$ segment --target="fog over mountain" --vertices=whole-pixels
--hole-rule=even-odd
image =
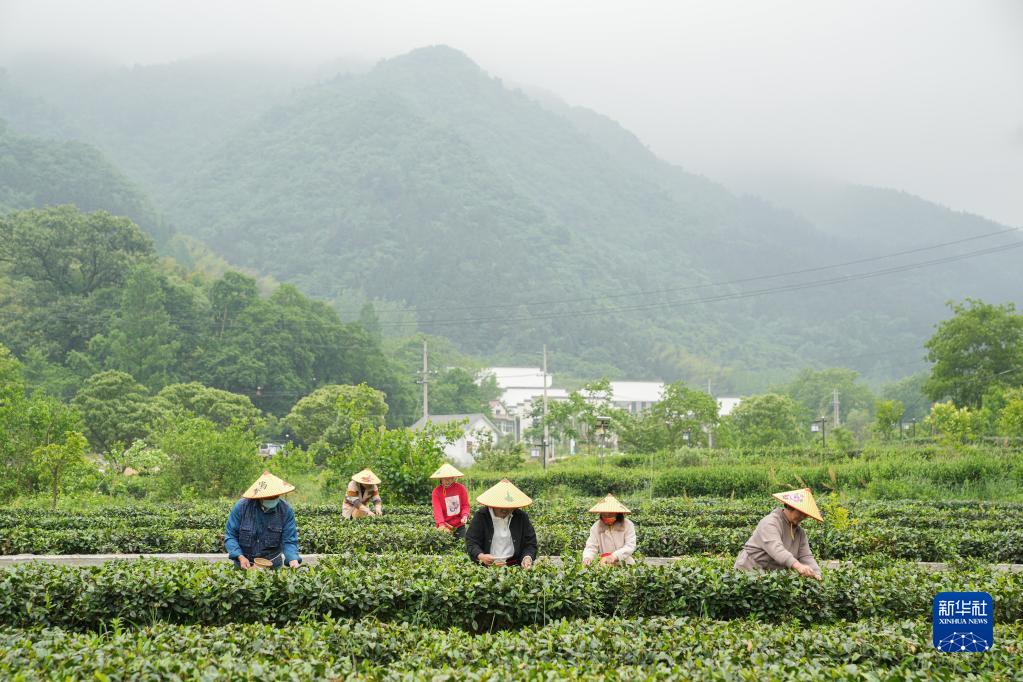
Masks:
[[[922,344],[953,299],[1019,300],[1017,235],[1020,140],[1017,43],[1006,39],[1020,14],[1010,5],[990,4],[986,12],[912,13],[900,6],[819,5],[811,15],[782,3],[769,12],[724,4],[712,11],[684,5],[556,10],[552,15],[530,5],[496,16],[457,2],[426,19],[415,7],[353,5],[344,11],[303,2],[287,13],[228,4],[169,6],[100,2],[88,17],[67,7],[44,36],[38,16],[48,3],[0,4],[0,210],[68,201],[136,216],[161,245],[175,233],[197,240],[234,266],[296,285],[354,320],[368,301],[377,309],[366,321],[393,338],[421,330],[447,337],[462,351],[496,362],[531,362],[542,343],[557,350],[560,368],[580,377],[605,375],[710,381],[727,391],[761,390],[805,366],[850,366],[877,384],[924,368]],[[955,60],[937,47],[958,17]],[[71,25],[96,31],[86,42]]]
[[[506,80],[546,88],[572,104],[586,106],[619,121],[665,159],[737,187],[756,186],[755,178],[788,174],[904,190],[950,208],[972,212],[1009,225],[1023,226],[1023,204],[1016,189],[1023,183],[1023,5],[1015,0],[906,2],[743,2],[543,2],[531,0],[504,5],[456,0],[440,3],[382,0],[358,0],[341,3],[303,0],[287,3],[103,0],[83,4],[54,0],[0,0],[0,64],[9,64],[24,54],[71,50],[120,64],[152,64],[213,53],[271,56],[276,63],[316,64],[339,58],[370,63],[426,45],[447,44],[462,50],[487,71]]]

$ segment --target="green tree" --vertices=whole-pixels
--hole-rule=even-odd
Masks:
[[[25,387],[25,383],[22,374],[22,364],[17,360],[6,346],[0,344],[0,407],[23,396]]]
[[[998,431],[1000,435],[1013,438],[1023,438],[1023,389],[1014,389],[1006,392],[1006,401],[999,414],[998,421]]]
[[[107,451],[117,443],[128,447],[135,439],[144,437],[149,431],[152,423],[159,413],[152,404],[146,388],[134,380],[132,376],[124,372],[110,370],[95,374],[88,378],[73,400],[73,405],[79,410],[85,423],[85,432],[92,447],[99,452]]]
[[[925,344],[928,351],[927,359],[934,364],[930,376],[924,384],[924,391],[933,400],[950,399],[956,406],[978,408],[985,393],[994,386],[1010,387],[1023,385],[1023,315],[1016,314],[1014,304],[993,305],[974,299],[966,299],[964,303],[950,303],[954,316],[940,323],[935,333]]]
[[[307,445],[311,445],[320,440],[337,419],[338,401],[344,391],[345,386],[338,384],[331,384],[320,387],[297,401],[284,420],[287,425],[294,433],[298,439]]]
[[[247,396],[236,394],[206,386],[198,382],[191,382],[167,385],[154,398],[154,405],[160,412],[173,413],[186,412],[194,416],[205,418],[220,426],[226,426],[234,422],[240,422],[249,428],[259,428],[263,421],[262,413]]]
[[[332,473],[328,484],[340,497],[352,474],[366,467],[371,468],[382,480],[380,487],[382,497],[396,502],[411,503],[427,499],[436,483],[428,478],[444,460],[444,446],[458,437],[458,425],[450,424],[443,427],[428,423],[422,430],[414,431],[406,429],[367,428],[360,430],[351,447],[330,456],[326,464]]]
[[[490,401],[501,395],[493,376],[486,377],[478,383],[474,372],[463,368],[449,368],[430,381],[429,405],[431,414],[461,414],[482,413],[490,416]]]
[[[237,423],[222,429],[207,419],[179,415],[163,421],[159,430],[153,437],[154,445],[167,456],[168,464],[161,472],[161,488],[165,497],[175,499],[237,497],[253,482],[263,468],[263,462],[258,453],[258,439],[254,432]]]
[[[65,401],[70,401],[81,384],[81,377],[74,371],[62,364],[50,361],[42,350],[38,348],[30,348],[23,356],[23,373],[27,386],[34,390],[39,390]]]
[[[713,397],[702,391],[686,387],[684,382],[676,382],[665,385],[663,398],[650,408],[650,418],[658,425],[663,424],[665,429],[664,447],[703,446],[708,444],[709,430],[716,428],[719,421],[717,402]]]
[[[609,435],[618,433],[626,416],[624,412],[613,407],[610,381],[606,377],[586,384],[579,390],[571,392],[566,400],[549,401],[547,420],[549,434],[552,442],[562,442],[570,440],[585,442],[593,445],[598,442],[597,417],[609,417],[611,421]],[[543,401],[535,399],[532,403],[532,412],[533,424],[527,431],[527,437],[540,441],[543,436]]]
[[[134,270],[125,283],[122,291],[120,310],[108,334],[94,336],[88,347],[91,355],[103,358],[105,369],[125,371],[149,389],[158,390],[169,382],[175,374],[176,359],[181,344],[165,306],[164,279],[151,267],[139,267]]]
[[[33,459],[43,473],[43,482],[49,485],[51,490],[51,509],[56,509],[62,480],[71,470],[87,465],[84,456],[87,446],[87,439],[79,432],[66,432],[62,442],[55,442],[37,447],[33,453]]]
[[[743,447],[756,447],[776,445],[792,445],[802,441],[804,428],[799,417],[800,413],[799,406],[789,397],[776,394],[766,394],[746,397],[731,413],[729,417],[737,444]]]
[[[42,484],[38,462],[34,455],[37,450],[55,443],[61,443],[67,433],[75,432],[81,429],[81,420],[76,410],[51,397],[40,394],[28,396],[7,384],[6,396],[0,399],[0,462],[6,475],[0,481],[0,494],[11,499],[19,494],[36,492]]]
[[[838,390],[840,407],[840,418],[844,421],[852,410],[861,409],[871,412],[874,404],[874,397],[867,387],[857,382],[859,375],[855,370],[841,368],[832,368],[818,371],[803,369],[793,381],[781,389],[779,393],[789,396],[800,406],[802,421],[810,421],[823,415],[831,417],[833,410],[834,392]]]
[[[383,393],[364,384],[356,386],[342,386],[335,403],[335,420],[323,434],[321,442],[335,450],[347,448],[358,433],[365,429],[378,429],[385,426],[388,409]]]
[[[881,400],[876,402],[875,409],[875,418],[874,431],[885,440],[889,440],[891,438],[893,431],[899,427],[905,411],[903,404],[896,400]]]
[[[953,446],[965,444],[973,440],[978,436],[982,429],[980,414],[968,407],[957,408],[951,401],[934,404],[927,421],[939,432],[946,443]]]
[[[86,296],[103,288],[119,284],[135,262],[153,255],[153,243],[131,220],[113,216],[103,211],[83,213],[73,206],[66,205],[43,209],[29,210],[0,217],[0,243],[4,244],[0,259],[8,264],[14,277],[21,277],[46,284],[61,295]]]
[[[900,401],[905,407],[904,419],[923,419],[930,413],[931,401],[924,392],[923,387],[928,378],[928,373],[921,372],[892,383],[885,385],[881,391],[882,399]]]
[[[10,323],[4,325],[4,335],[15,352],[25,353],[32,348],[40,349],[50,361],[62,362],[69,351],[84,351],[88,340],[108,328],[110,309],[118,296],[117,290],[135,264],[153,259],[152,241],[131,221],[102,212],[83,213],[71,206],[59,206],[0,215],[0,262],[13,283],[11,294],[0,304],[13,316]]]

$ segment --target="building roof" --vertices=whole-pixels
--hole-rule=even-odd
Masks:
[[[535,399],[542,399],[543,391],[543,386],[535,388],[509,388],[502,392],[501,400],[507,408],[511,409]],[[549,388],[547,390],[548,400],[567,399],[569,394],[565,389]]]
[[[427,421],[433,424],[443,425],[467,420],[468,423],[463,427],[468,430],[480,421],[485,422],[492,430],[497,431],[496,427],[487,416],[482,413],[471,413],[467,414],[429,415],[426,419],[420,418],[410,427],[413,431],[422,429]]]
[[[664,383],[656,381],[611,381],[612,402],[645,402],[652,403],[660,401],[663,397]]]
[[[481,371],[481,376],[493,376],[499,388],[503,389],[516,388],[544,388],[544,376],[541,368],[533,367],[491,367]],[[552,385],[552,374],[548,371],[546,381],[548,388]]]

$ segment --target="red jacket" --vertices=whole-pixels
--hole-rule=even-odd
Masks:
[[[437,527],[441,527],[445,523],[456,528],[466,524],[470,513],[468,494],[467,489],[460,483],[456,482],[446,489],[440,484],[433,490],[432,497],[433,515]]]

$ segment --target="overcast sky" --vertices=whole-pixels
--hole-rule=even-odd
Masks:
[[[213,52],[255,51],[313,60],[358,56],[376,60],[430,44],[448,44],[465,52],[489,72],[508,81],[538,86],[618,120],[664,158],[727,183],[761,173],[787,172],[903,189],[947,206],[1023,227],[1023,0],[730,0],[684,1],[446,0],[398,1],[125,0],[0,0],[0,62],[21,51],[89,50],[130,63],[156,63]]]

